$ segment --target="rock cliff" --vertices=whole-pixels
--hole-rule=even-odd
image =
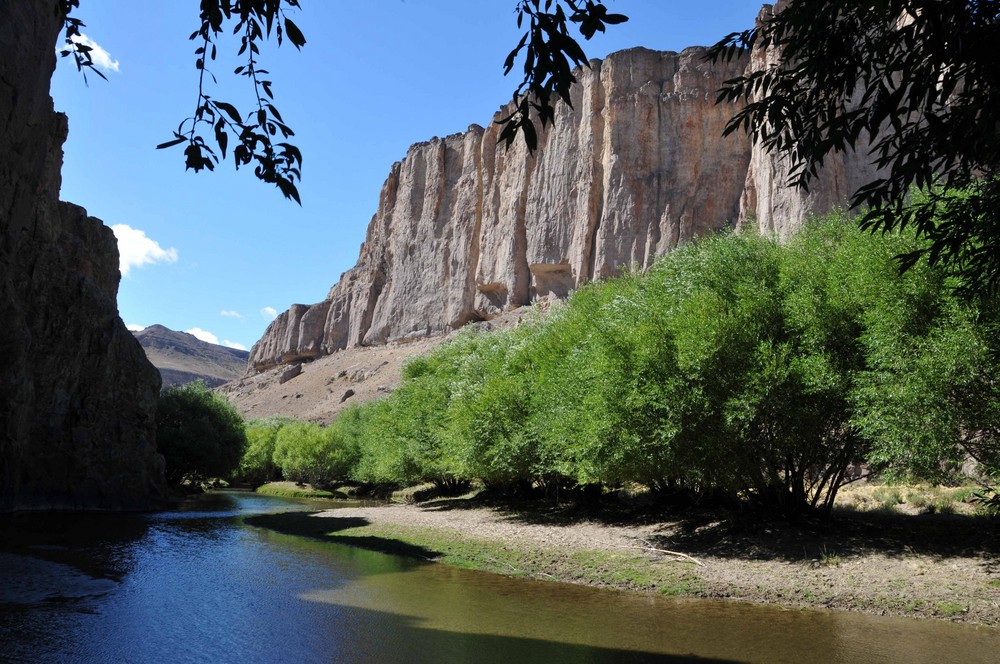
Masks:
[[[323,302],[309,306],[296,304],[277,318],[251,352],[252,371],[319,356],[344,348],[433,335],[545,298],[562,297],[584,282],[614,274],[629,265],[646,266],[684,240],[737,223],[751,155],[749,141],[741,135],[722,140],[723,129],[735,107],[715,104],[716,90],[747,67],[744,60],[716,66],[705,61],[703,48],[689,48],[679,54],[638,48],[616,53],[581,73],[573,92],[573,107],[558,105],[554,128],[540,134],[538,150],[531,156],[520,143],[508,150],[497,144],[498,126],[472,126],[464,133],[413,145],[404,159],[391,167],[356,266],[344,274]]]
[[[0,298],[0,353],[7,364],[0,381],[0,510],[43,508],[141,508],[153,504],[163,493],[163,466],[155,446],[155,410],[160,378],[117,314],[118,263],[116,239],[110,230],[80,207],[59,202],[61,147],[67,132],[66,117],[54,112],[48,84],[55,65],[55,47],[60,25],[54,11],[56,3],[37,0],[5,0],[0,5]]]
[[[834,154],[807,192],[787,187],[788,161],[755,148],[741,132],[722,138],[724,127],[739,107],[716,103],[717,91],[729,79],[776,62],[775,53],[759,50],[746,59],[714,64],[705,61],[705,48],[689,48],[679,54],[636,48],[610,55],[579,74],[572,106],[558,105],[554,127],[542,132],[534,155],[519,143],[509,150],[497,145],[498,125],[472,126],[464,133],[413,145],[404,159],[391,167],[356,266],[344,274],[322,303],[292,306],[275,320],[251,351],[250,371],[262,371],[278,365],[315,358],[348,347],[375,345],[442,333],[545,298],[562,297],[585,282],[614,274],[630,266],[647,267],[656,257],[697,236],[724,228],[753,226],[784,239],[810,214],[827,212],[874,175],[863,154]],[[763,5],[761,20],[780,8]]]
[[[790,169],[788,158],[771,154],[761,147],[754,145],[751,150],[744,191],[741,197],[739,227],[755,227],[762,233],[775,235],[783,240],[788,238],[810,214],[826,212],[837,206],[844,206],[851,194],[874,178],[876,171],[870,163],[866,150],[834,152],[828,155],[817,179],[807,190],[787,186]],[[750,54],[749,69],[754,72],[779,63],[777,53],[772,49],[757,49]],[[773,5],[764,5],[757,20],[762,21],[782,10],[789,0],[780,0]]]

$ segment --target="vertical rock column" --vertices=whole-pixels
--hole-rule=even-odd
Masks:
[[[0,322],[0,354],[6,366],[0,377],[0,509],[89,508],[134,509],[156,505],[164,491],[163,462],[155,447],[155,410],[160,377],[118,316],[116,300],[119,279],[117,243],[111,231],[79,207],[58,201],[63,142],[67,131],[66,117],[54,112],[49,90],[60,26],[53,0],[3,0],[0,4]]]
[[[873,166],[866,146],[859,151],[850,149],[828,154],[808,190],[790,186],[791,161],[787,156],[769,152],[761,145],[753,145],[746,175],[744,192],[740,204],[741,209],[739,227],[754,226],[763,234],[775,236],[782,240],[788,239],[810,215],[826,213],[837,207],[847,207],[851,195],[861,187],[877,178],[880,172]],[[779,53],[773,48],[757,48],[751,53],[748,72],[760,71],[780,64]],[[780,0],[773,5],[764,5],[757,19],[758,23],[766,20],[784,8],[788,0]],[[865,146],[867,141],[862,137],[858,145]]]

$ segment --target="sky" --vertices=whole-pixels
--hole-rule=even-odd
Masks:
[[[119,309],[124,322],[135,330],[157,323],[227,346],[248,349],[260,338],[269,322],[292,304],[320,302],[343,272],[355,265],[367,225],[376,210],[379,192],[392,164],[402,159],[411,144],[466,130],[470,124],[486,125],[518,84],[517,68],[505,79],[501,64],[520,37],[511,0],[301,0],[302,11],[289,14],[308,39],[301,52],[290,45],[263,44],[261,60],[274,81],[275,104],[296,135],[292,141],[303,151],[302,207],[284,199],[275,187],[258,182],[249,169],[236,172],[231,161],[202,174],[184,170],[183,147],[156,151],[154,145],[169,140],[178,124],[193,113],[197,95],[196,44],[187,37],[198,28],[198,0],[84,0],[75,15],[86,24],[82,31],[108,81],[90,75],[88,86],[69,59],[61,59],[51,82],[56,109],[69,115],[70,134],[65,146],[61,198],[83,206],[115,231],[122,257]],[[692,45],[710,45],[728,33],[750,28],[762,3],[752,0],[604,0],[610,11],[628,15],[631,20],[581,43],[590,58],[635,46],[678,51]],[[219,81],[205,91],[216,99],[238,102],[249,92],[244,78],[232,77],[239,41],[226,34],[219,42],[219,59],[211,68]]]

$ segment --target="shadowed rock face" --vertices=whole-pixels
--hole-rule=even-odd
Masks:
[[[163,462],[155,446],[155,410],[160,378],[118,316],[116,300],[119,279],[117,243],[111,231],[80,207],[58,201],[62,147],[67,131],[66,117],[54,112],[48,84],[55,65],[55,45],[60,26],[52,2],[40,0],[3,0],[0,4],[0,322],[0,351],[7,365],[0,379],[0,509],[79,508],[137,509],[154,505],[164,492]]]
[[[873,180],[877,171],[872,167],[868,153],[869,146],[861,139],[862,149],[855,151],[831,152],[825,159],[820,175],[807,191],[787,186],[790,169],[789,158],[773,155],[760,146],[752,145],[743,194],[740,203],[740,227],[755,227],[763,234],[786,239],[798,229],[804,219],[815,213],[823,214],[838,206],[846,206],[848,197],[859,188]],[[769,66],[776,66],[780,61],[775,49],[755,49],[751,55],[749,65],[750,71],[760,71]],[[780,0],[773,5],[764,5],[758,17],[758,22],[778,13],[788,4],[787,0]]]
[[[614,274],[631,265],[644,267],[679,243],[737,222],[751,153],[749,142],[742,135],[722,140],[724,126],[735,110],[732,105],[715,105],[716,90],[747,67],[745,60],[714,66],[704,60],[705,49],[691,48],[679,54],[637,48],[613,54],[582,72],[573,91],[573,107],[558,105],[554,128],[541,133],[537,152],[530,156],[520,142],[509,150],[497,145],[498,125],[471,126],[467,132],[411,146],[404,160],[392,166],[356,266],[343,275],[323,303],[295,306],[278,316],[251,352],[251,369],[260,370],[358,345],[370,345],[441,333],[541,299],[564,297],[583,283]]]

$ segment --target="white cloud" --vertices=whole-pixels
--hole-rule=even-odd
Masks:
[[[155,241],[147,236],[144,232],[124,224],[119,224],[111,227],[117,239],[120,257],[120,271],[123,276],[127,276],[132,267],[138,267],[149,264],[160,263],[175,263],[178,259],[178,254],[175,248],[164,249]]]
[[[127,329],[131,331],[141,331],[145,329],[145,326],[133,324],[126,324]]]
[[[263,317],[269,320],[273,320],[277,317],[278,313],[273,307],[267,307],[261,308],[260,312]]]
[[[105,72],[112,71],[119,74],[119,61],[113,59],[107,50],[106,50],[86,35],[82,33],[71,38],[73,42],[91,48],[89,54],[94,65]],[[58,50],[63,50],[64,46]]]
[[[243,351],[247,351],[249,349],[245,345],[235,342],[234,342],[227,339],[222,341],[222,345],[231,348]]]
[[[221,316],[226,317],[232,318],[240,320],[244,320],[244,316],[237,311],[233,310],[223,310],[219,312]]]
[[[194,336],[200,340],[211,344],[220,345],[218,337],[210,332],[197,327],[194,327],[184,331]]]

